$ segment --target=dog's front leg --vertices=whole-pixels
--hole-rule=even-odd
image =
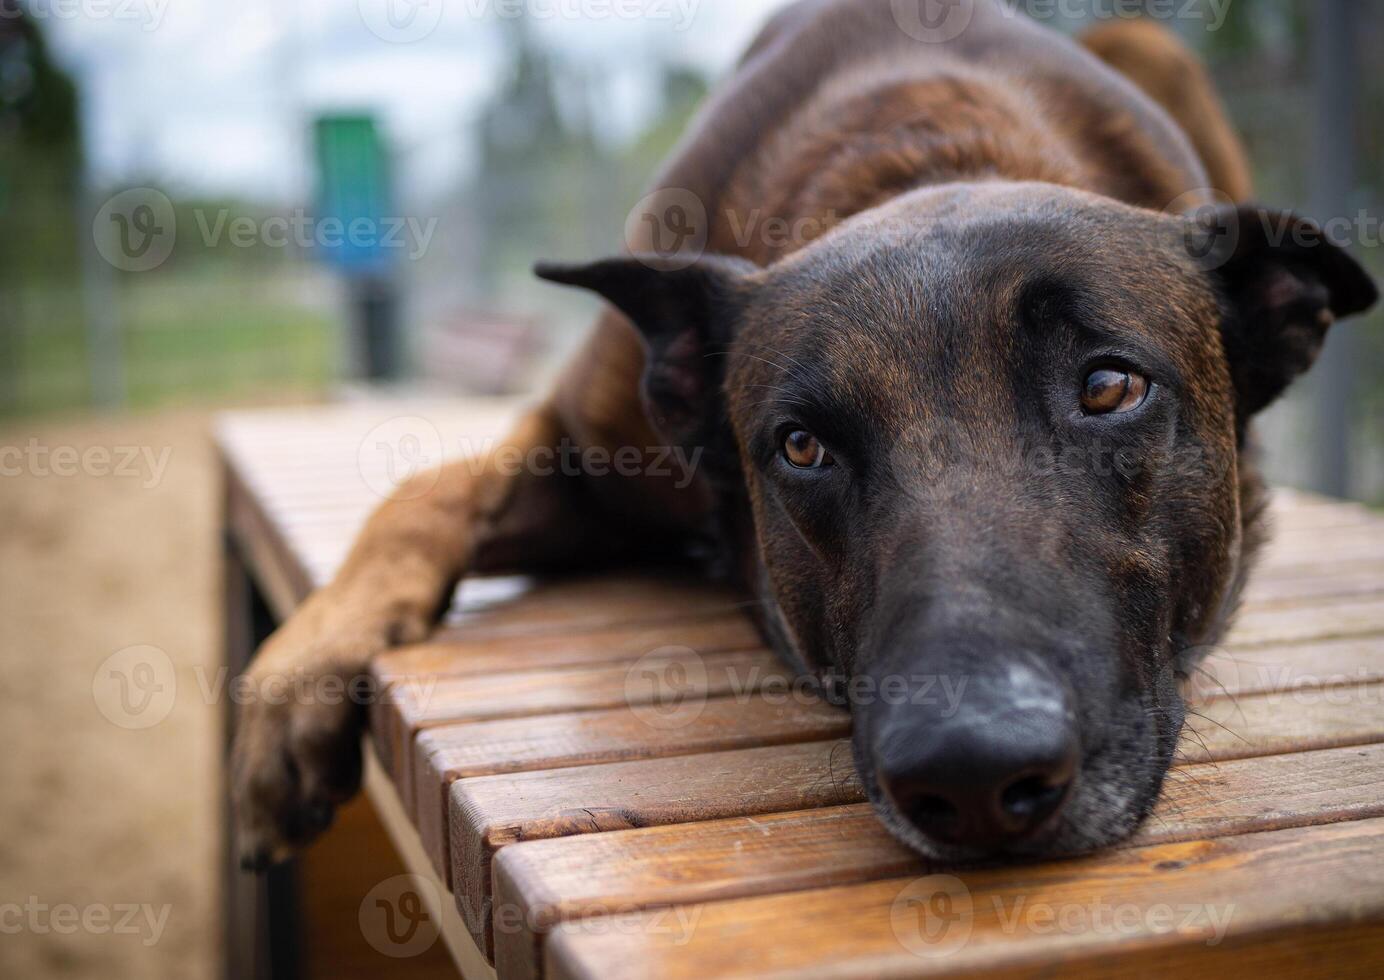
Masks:
[[[415,477],[372,515],[334,581],[310,597],[263,645],[249,668],[240,703],[230,776],[242,865],[258,868],[282,859],[328,826],[335,806],[352,796],[360,786],[363,704],[352,688],[364,678],[371,657],[390,646],[423,640],[431,629],[465,570],[491,564],[488,552],[519,556],[516,565],[539,567],[561,559],[553,550],[573,546],[572,527],[592,528],[589,517],[572,512],[579,494],[564,474],[515,463],[543,455],[563,442],[563,428],[551,408],[529,414],[509,438],[483,459],[464,460]]]

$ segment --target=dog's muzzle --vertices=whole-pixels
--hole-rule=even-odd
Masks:
[[[982,853],[1002,852],[1053,828],[1076,780],[1081,761],[1081,745],[1072,694],[1033,657],[1017,657],[1005,668],[988,658],[982,670],[956,679],[961,695],[954,703],[945,701],[883,703],[867,716],[867,735],[880,790],[901,818],[928,840],[947,847]]]

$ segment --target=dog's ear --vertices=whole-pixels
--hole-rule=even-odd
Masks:
[[[585,265],[538,264],[534,274],[549,281],[586,288],[603,296],[633,322],[648,348],[643,395],[653,421],[665,434],[698,444],[712,416],[724,370],[724,354],[736,332],[739,314],[748,293],[747,277],[757,271],[756,265],[727,256],[703,256],[691,265],[648,255],[608,259]]]
[[[1337,320],[1369,309],[1379,298],[1377,287],[1361,266],[1312,221],[1289,212],[1246,206],[1226,205],[1216,209],[1209,222],[1198,218],[1196,257],[1207,262],[1219,284],[1227,308],[1223,323],[1223,339],[1237,393],[1239,413],[1243,420],[1265,408],[1316,361],[1330,326]]]

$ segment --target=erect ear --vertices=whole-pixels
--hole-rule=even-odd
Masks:
[[[1329,328],[1337,320],[1369,309],[1378,299],[1378,290],[1369,275],[1313,221],[1287,212],[1256,207],[1227,205],[1216,209],[1211,221],[1199,221],[1202,247],[1195,253],[1209,262],[1227,305],[1222,334],[1238,398],[1240,418],[1245,419],[1269,405],[1317,359]]]
[[[654,256],[634,256],[608,259],[585,265],[538,264],[533,271],[544,280],[590,289],[604,297],[631,320],[646,343],[648,354],[642,392],[653,422],[667,435],[704,445],[705,430],[718,410],[719,387],[724,373],[724,353],[732,340],[748,289],[745,279],[758,268],[745,260],[722,256],[703,256],[691,265]]]

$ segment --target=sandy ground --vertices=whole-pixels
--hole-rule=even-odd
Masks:
[[[200,978],[213,976],[221,942],[215,916],[219,761],[217,710],[201,692],[218,659],[216,488],[206,414],[174,414],[72,424],[8,424],[0,430],[0,683],[5,702],[0,713],[0,977]]]

